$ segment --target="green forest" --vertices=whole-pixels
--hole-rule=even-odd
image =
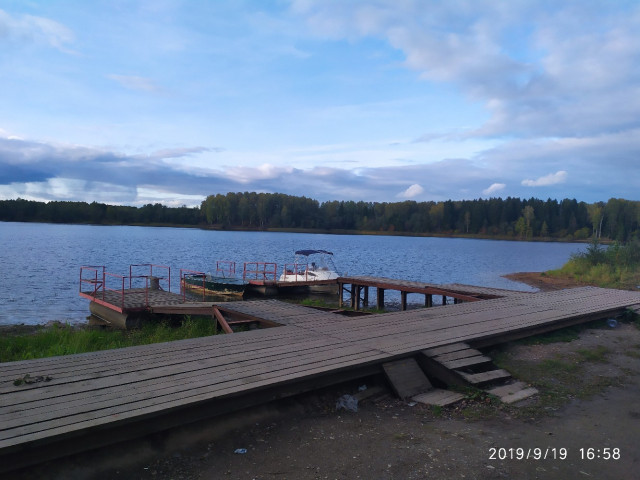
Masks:
[[[107,205],[95,202],[90,203],[61,201],[41,202],[20,199],[0,201],[0,221],[98,224],[111,225],[165,225],[223,229],[317,231],[339,233],[372,233],[418,235],[447,235],[518,239],[583,240],[593,237],[624,242],[639,238],[640,202],[611,198],[607,202],[587,203],[574,200],[499,198],[436,202],[417,202],[413,201],[393,202],[334,201],[320,202],[309,198],[276,193],[232,192],[208,196],[199,207],[170,207],[160,204],[148,204],[141,207]]]

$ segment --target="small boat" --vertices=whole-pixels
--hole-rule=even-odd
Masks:
[[[200,272],[190,272],[183,275],[182,280],[184,288],[185,288],[193,293],[207,295],[229,295],[242,296],[249,282],[235,276],[235,262],[228,262],[218,261],[216,265],[216,275],[207,274]]]
[[[280,282],[302,282],[306,283],[313,282],[322,282],[337,279],[339,275],[333,262],[333,253],[325,250],[299,250],[295,252],[295,259],[293,264],[286,264],[283,272],[279,279]]]

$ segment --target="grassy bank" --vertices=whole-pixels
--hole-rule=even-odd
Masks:
[[[44,328],[28,335],[4,336],[0,339],[0,362],[6,362],[73,354],[179,340],[207,336],[217,334],[216,323],[206,317],[190,317],[176,325],[166,322],[148,324],[138,330],[125,331],[106,329],[80,328],[64,325],[55,325],[49,328]]]
[[[614,244],[606,248],[596,241],[591,242],[588,248],[585,252],[573,255],[567,263],[560,269],[545,273],[550,276],[570,278],[578,283],[590,284],[602,287],[626,289],[636,289],[640,284],[640,241],[636,240],[625,245]]]

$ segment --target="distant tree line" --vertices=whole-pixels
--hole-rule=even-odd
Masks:
[[[60,201],[41,202],[19,199],[0,201],[0,221],[33,222],[102,224],[113,225],[133,225],[140,224],[144,225],[157,224],[198,225],[204,222],[199,208],[180,207],[178,208],[168,207],[161,204],[148,204],[141,207],[107,205],[95,202],[90,203],[82,202]]]
[[[208,226],[217,228],[272,229],[304,229],[324,231],[351,231],[414,234],[468,235],[520,239],[546,238],[550,239],[581,240],[593,237],[624,242],[640,237],[640,202],[618,199],[590,204],[573,199],[553,200],[498,198],[436,202],[378,202],[330,201],[321,203],[313,199],[276,193],[234,192],[208,196],[199,207],[169,207],[159,204],[149,204],[142,207],[115,206],[96,203],[54,201],[45,203],[20,199],[0,201],[0,221],[69,223],[165,225]]]

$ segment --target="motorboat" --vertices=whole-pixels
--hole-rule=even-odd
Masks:
[[[285,264],[284,271],[279,278],[279,282],[325,282],[329,280],[337,279],[339,275],[333,261],[333,253],[325,250],[315,250],[308,249],[295,251],[295,259],[293,264]]]

